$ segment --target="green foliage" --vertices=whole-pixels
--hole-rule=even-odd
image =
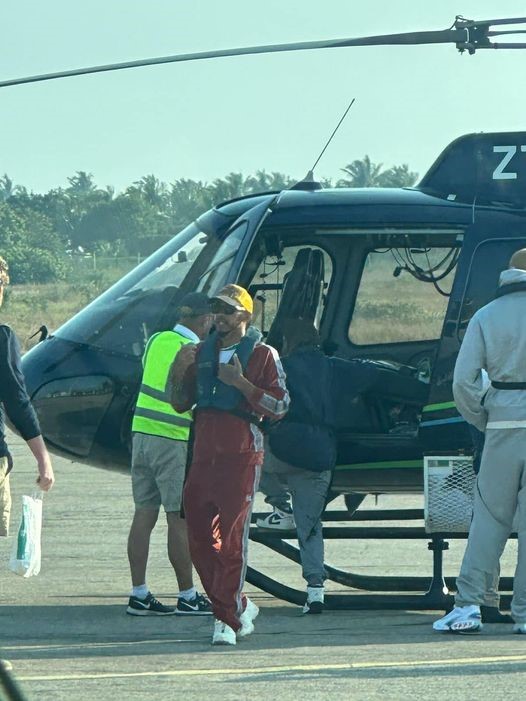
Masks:
[[[341,170],[350,177],[338,181],[337,186],[342,187],[362,188],[367,187],[411,187],[416,181],[418,176],[415,172],[411,172],[408,165],[394,166],[386,170],[382,170],[384,164],[376,164],[370,161],[369,156],[365,155],[363,159],[356,159]]]
[[[59,236],[53,230],[50,222],[44,215],[32,210],[26,210],[18,205],[6,202],[0,205],[0,248],[10,267],[10,278],[12,283],[46,282],[64,278],[68,267],[67,258]]]

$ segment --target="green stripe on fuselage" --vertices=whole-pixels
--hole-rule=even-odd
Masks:
[[[348,470],[367,469],[367,470],[374,469],[421,469],[423,468],[423,460],[418,460],[387,461],[380,462],[360,463],[345,465],[337,465],[335,469],[338,471]]]
[[[437,411],[449,409],[455,409],[456,405],[454,401],[439,403],[435,404],[431,404],[424,407],[422,411],[425,412]]]

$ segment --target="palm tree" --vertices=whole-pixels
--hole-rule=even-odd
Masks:
[[[212,196],[207,185],[200,181],[182,178],[177,180],[171,184],[168,197],[169,209],[173,220],[179,225],[185,224],[193,220],[214,204]]]
[[[141,177],[143,178],[136,182],[126,190],[129,192],[139,192],[146,202],[151,205],[160,208],[164,206],[166,202],[168,194],[168,189],[166,185],[152,174]]]
[[[67,178],[69,185],[66,191],[77,196],[85,196],[95,191],[96,187],[92,173],[88,173],[84,171],[76,171],[75,175]]]
[[[283,173],[277,172],[267,173],[264,169],[256,171],[256,174],[247,178],[246,184],[251,193],[257,194],[256,193],[268,191],[280,191],[289,188],[295,181]]]
[[[250,188],[242,173],[232,172],[222,179],[215,179],[210,188],[215,203],[236,198],[250,193]]]
[[[5,202],[7,200],[12,197],[15,192],[15,188],[11,179],[6,173],[0,179],[0,200]]]
[[[409,170],[408,164],[403,164],[400,166],[393,166],[379,175],[378,184],[381,187],[410,187],[414,185],[418,177],[418,174]]]
[[[373,187],[379,186],[379,178],[382,168],[382,164],[376,164],[371,161],[368,155],[365,155],[363,159],[356,159],[341,170],[351,178],[338,181],[338,187],[350,187],[354,188]]]

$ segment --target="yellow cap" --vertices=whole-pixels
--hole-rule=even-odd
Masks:
[[[253,312],[253,300],[247,290],[235,284],[229,284],[222,288],[218,293],[219,294],[213,296],[212,299],[217,299],[236,308],[239,311],[246,311],[252,314]]]

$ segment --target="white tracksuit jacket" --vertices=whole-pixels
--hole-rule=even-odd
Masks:
[[[470,321],[456,363],[453,381],[453,393],[457,408],[466,421],[482,431],[488,428],[526,428],[526,390],[498,390],[488,385],[484,370],[492,381],[505,382],[526,382],[526,289],[499,297],[477,311]],[[526,283],[526,271],[512,268],[501,272],[499,287],[520,282]]]

